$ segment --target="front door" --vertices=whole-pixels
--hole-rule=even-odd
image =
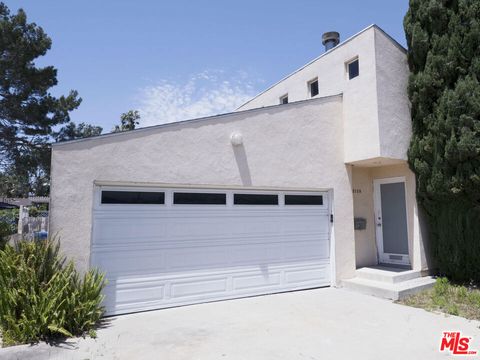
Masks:
[[[407,216],[405,190],[405,179],[401,177],[374,180],[374,197],[375,215],[376,235],[379,260],[380,263],[410,265],[408,246]]]

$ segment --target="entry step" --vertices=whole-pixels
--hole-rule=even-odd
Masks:
[[[379,297],[394,300],[398,300],[427,289],[433,287],[436,280],[430,276],[412,278],[407,280],[394,282],[395,281],[385,281],[384,276],[379,280],[372,280],[371,278],[358,277],[342,281],[344,288],[356,291],[365,294]]]
[[[422,277],[421,271],[415,270],[409,270],[398,268],[387,267],[380,265],[378,266],[368,267],[364,267],[356,270],[356,277],[362,279],[384,282],[392,284],[398,283]]]

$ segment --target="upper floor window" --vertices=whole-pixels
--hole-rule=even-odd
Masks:
[[[288,94],[286,94],[281,97],[280,98],[280,104],[288,104],[289,100],[288,99]]]
[[[348,63],[347,62],[347,66],[348,76],[350,80],[358,76],[359,76],[359,61],[357,57],[356,59]]]
[[[308,86],[309,92],[310,97],[313,97],[319,94],[318,78],[316,78],[308,82]]]

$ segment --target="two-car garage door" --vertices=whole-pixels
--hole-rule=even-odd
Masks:
[[[106,272],[108,284],[105,290],[105,303],[107,314],[117,314],[225,299],[330,285],[330,245],[329,198],[326,192],[253,191],[165,188],[136,188],[98,187],[95,196],[91,265]]]

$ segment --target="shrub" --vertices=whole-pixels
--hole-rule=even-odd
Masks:
[[[91,270],[81,276],[77,273],[72,262],[66,263],[66,259],[59,254],[59,244],[56,240],[36,241],[21,240],[13,246],[7,245],[0,253],[0,327],[5,345],[36,342],[40,340],[50,341],[59,337],[87,335],[98,325],[104,311],[101,305],[103,298],[101,292],[105,284],[104,276],[96,270]]]
[[[5,210],[0,210],[0,222],[3,222],[9,224],[11,228],[11,233],[13,234],[17,232],[17,228],[19,217],[19,209],[3,209]]]
[[[12,233],[10,224],[6,223],[7,222],[0,221],[0,250],[3,249],[8,241],[8,236]]]
[[[444,277],[440,277],[438,278],[437,278],[433,288],[435,297],[436,296],[447,296],[449,292],[450,287],[450,283],[448,279]]]

